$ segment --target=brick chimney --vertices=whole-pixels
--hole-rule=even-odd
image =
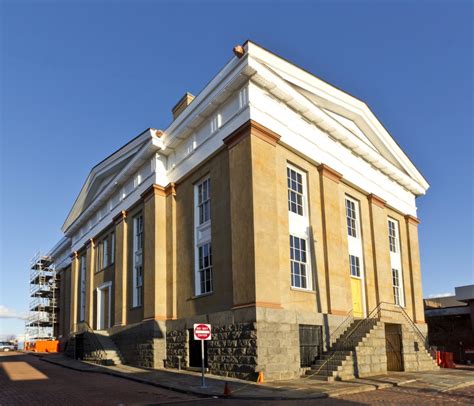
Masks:
[[[186,92],[184,95],[172,109],[173,119],[176,119],[189,104],[194,100],[195,96],[190,93]]]

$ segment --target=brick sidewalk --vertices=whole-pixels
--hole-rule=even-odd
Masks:
[[[125,365],[117,366],[99,366],[74,360],[59,354],[42,356],[43,360],[69,368],[89,372],[104,373],[181,392],[203,396],[217,396],[222,397],[225,383],[228,382],[233,398],[248,399],[313,399],[331,397],[344,396],[381,389],[405,386],[409,385],[440,393],[474,385],[474,375],[473,371],[444,369],[437,371],[409,373],[403,372],[350,381],[334,382],[326,382],[302,378],[293,380],[269,382],[258,384],[235,379],[210,375],[206,376],[207,388],[201,388],[200,375],[195,372],[170,370],[149,370]]]

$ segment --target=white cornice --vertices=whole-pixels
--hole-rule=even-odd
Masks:
[[[426,190],[425,184],[421,184],[418,180],[405,174],[380,154],[376,152],[357,137],[350,131],[312,102],[284,80],[258,61],[254,59],[249,59],[249,64],[256,72],[252,77],[252,81],[297,112],[303,117],[336,139],[348,148],[355,154],[359,156],[379,170],[392,180],[399,184],[417,196],[425,194]]]
[[[103,205],[106,201],[131,175],[155,152],[163,147],[163,142],[156,134],[154,130],[148,130],[145,135],[148,139],[129,161],[126,165],[105,187],[102,191],[97,194],[85,210],[80,213],[68,227],[63,229],[66,236],[72,236],[78,229],[95,211]]]
[[[288,81],[308,91],[318,99],[320,105],[331,110],[336,107],[335,112],[351,113],[351,118],[365,133],[371,132],[382,141],[384,146],[400,164],[418,185],[416,195],[424,194],[429,187],[428,183],[369,108],[366,103],[322,80],[312,74],[265,49],[251,42],[247,42],[247,47],[249,55],[255,60],[266,66],[274,75],[284,79],[283,81]]]

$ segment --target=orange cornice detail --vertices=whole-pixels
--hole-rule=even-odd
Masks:
[[[113,222],[116,223],[117,223],[123,220],[127,217],[127,212],[124,210],[122,210],[113,218]]]
[[[371,203],[382,208],[385,208],[386,204],[386,201],[374,194],[370,194],[369,196],[368,194],[368,198]]]
[[[170,183],[165,187],[164,191],[166,196],[167,196],[171,195],[176,196],[175,183]]]
[[[156,184],[153,184],[148,188],[141,194],[141,198],[145,200],[146,200],[154,194],[154,195],[166,197],[165,188],[161,186]]]
[[[149,129],[155,131],[155,135],[160,138],[161,138],[162,134],[163,136],[163,131],[158,129],[152,128]]]
[[[252,120],[250,120],[251,128],[251,134],[256,136],[262,140],[274,146],[278,143],[281,137],[276,133],[264,126]]]
[[[229,149],[236,145],[243,140],[243,139],[251,134],[264,141],[274,146],[277,144],[281,137],[277,134],[271,130],[264,126],[252,120],[249,120],[237,129],[223,140],[224,143]]]
[[[411,215],[406,215],[405,218],[408,224],[417,225],[420,223],[420,220],[417,218]]]
[[[272,302],[267,302],[255,301],[257,302],[252,302],[240,304],[238,304],[232,307],[232,309],[237,309],[251,307],[261,307],[268,308],[281,309],[283,308],[281,304]]]
[[[342,179],[343,175],[338,172],[330,167],[324,164],[320,164],[318,167],[318,170],[322,176],[327,177],[327,178],[332,180],[337,183]]]

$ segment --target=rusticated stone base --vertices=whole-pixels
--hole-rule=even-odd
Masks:
[[[149,320],[123,327],[119,326],[114,326],[110,331],[110,336],[118,348],[126,363],[131,365],[148,368],[163,368],[166,351],[166,339],[165,341],[166,328],[165,323],[153,320]]]
[[[216,326],[213,330],[212,339],[208,344],[208,363],[210,371],[214,374],[245,379],[252,379],[256,377],[257,357],[257,336],[256,323],[248,322],[246,323],[237,323],[232,325],[220,326]]]
[[[188,334],[186,330],[172,330],[166,332],[166,367],[171,368],[178,368],[180,361],[182,368],[188,364],[188,352],[187,350],[188,346],[187,342],[188,338]],[[179,359],[179,355],[181,357],[181,361]]]

